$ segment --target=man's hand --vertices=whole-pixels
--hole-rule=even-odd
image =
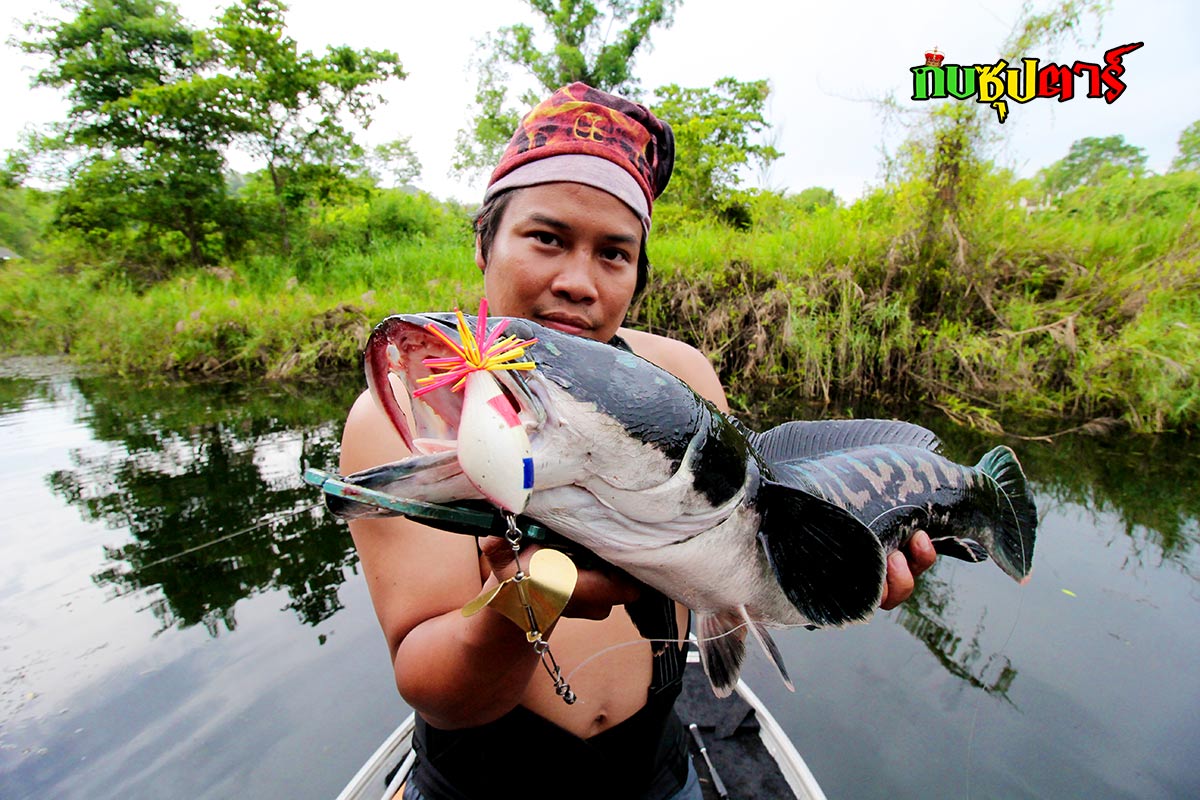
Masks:
[[[905,550],[898,550],[888,557],[886,580],[880,607],[885,610],[892,609],[909,598],[915,587],[915,578],[932,566],[937,556],[929,537],[924,531],[919,531],[914,534]]]

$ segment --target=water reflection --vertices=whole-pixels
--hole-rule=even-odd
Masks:
[[[330,466],[341,420],[361,381],[349,376],[340,387],[214,386],[146,387],[132,382],[74,377],[60,362],[0,361],[0,503],[7,510],[0,531],[0,553],[7,567],[0,582],[0,798],[79,797],[331,797],[407,711],[396,692],[386,652],[345,527],[328,519],[298,475],[305,463]]]
[[[202,624],[212,636],[236,627],[235,607],[238,601],[270,590],[283,590],[290,599],[288,606],[304,624],[315,625],[341,609],[337,590],[357,560],[347,530],[324,513],[312,491],[298,479],[299,470],[309,462],[323,467],[335,462],[340,428],[331,419],[352,400],[353,387],[270,387],[266,389],[226,385],[144,388],[132,393],[118,382],[78,379],[76,386],[85,404],[81,411],[96,439],[116,445],[97,452],[77,450],[71,453],[72,468],[54,472],[47,478],[54,492],[91,519],[128,532],[129,542],[103,549],[108,563],[92,579],[118,596],[145,591],[151,598],[146,608],[159,621],[159,631]]]
[[[1043,520],[1051,506],[1089,509],[1095,530],[1117,531],[1116,526],[1099,524],[1100,516],[1115,515],[1120,521],[1129,554],[1118,570],[1167,564],[1195,580],[1195,547],[1200,535],[1200,495],[1180,488],[1200,486],[1200,464],[1195,443],[1185,437],[1113,435],[1097,439],[1085,436],[1064,437],[1051,442],[1004,440],[947,424],[936,418],[925,418],[924,424],[937,431],[949,456],[966,464],[1000,442],[1015,448],[1036,494]],[[911,600],[895,612],[893,620],[923,643],[948,673],[973,687],[1012,703],[1009,693],[1019,671],[999,639],[992,648],[985,646],[987,609],[996,607],[996,600],[980,604],[974,613],[954,609],[955,594],[965,603],[975,589],[972,578],[964,574],[954,589],[934,571],[921,579]],[[1035,551],[1034,564],[1036,576],[1039,557]]]
[[[918,639],[949,674],[977,689],[1011,702],[1008,693],[1018,673],[1008,656],[1000,652],[987,651],[981,640],[983,620],[979,619],[966,636],[962,630],[962,621],[949,613],[954,591],[952,584],[931,573],[918,581],[912,597],[894,612],[892,620]]]
[[[130,532],[128,543],[104,549],[108,563],[92,579],[117,595],[150,592],[146,608],[159,622],[159,631],[201,624],[214,636],[235,628],[237,601],[268,590],[285,590],[296,617],[311,626],[329,618],[341,608],[337,590],[357,559],[346,531],[319,507],[315,493],[297,478],[307,463],[324,469],[336,464],[339,410],[348,407],[356,390],[351,380],[335,386],[249,387],[231,384],[151,387],[134,390],[112,380],[78,379],[74,384],[84,402],[77,412],[97,439],[120,446],[97,452],[73,451],[73,468],[54,471],[47,479],[55,492],[87,517]],[[1111,436],[1101,441],[1079,436],[1053,442],[1013,442],[1040,497],[1119,515],[1141,561],[1172,561],[1185,571],[1199,535],[1200,495],[1178,488],[1200,485],[1200,462],[1190,441],[1159,437]],[[963,635],[963,620],[950,612],[952,597],[947,584],[932,574],[920,582],[912,600],[896,614],[896,620],[933,652],[948,672],[985,691],[1004,695],[1017,671],[1000,653],[984,654],[975,635]],[[939,432],[948,456],[967,462],[999,441],[932,416],[921,421]],[[26,380],[0,380],[0,408],[16,408],[31,395],[52,391],[50,383]]]
[[[899,417],[930,427],[942,440],[944,453],[957,462],[970,463],[998,444],[1008,444],[1017,452],[1037,499],[1042,520],[1056,509],[1078,509],[1091,516],[1090,535],[1120,536],[1123,546],[1112,550],[1125,553],[1120,564],[1104,566],[1113,572],[1167,567],[1196,580],[1196,545],[1200,538],[1200,494],[1186,487],[1200,486],[1200,446],[1188,437],[1147,436],[1113,433],[1103,437],[1070,436],[1051,441],[1005,439],[954,425],[941,416],[910,412]],[[920,579],[910,600],[882,618],[906,631],[934,657],[947,676],[1015,708],[1013,689],[1020,672],[1021,656],[1009,651],[1010,619],[1030,591],[1000,579],[993,566],[958,564],[942,558],[936,567]],[[1034,559],[1034,581],[1048,577],[1039,562],[1051,558],[1046,538],[1041,538]],[[783,421],[783,417],[753,421],[762,430]],[[848,660],[874,658],[878,654],[863,650]],[[817,418],[821,414],[793,410],[789,416]],[[813,643],[798,638],[793,645],[806,651]],[[1118,527],[1108,523],[1113,515],[1121,521]],[[1043,529],[1041,537],[1054,535]]]
[[[1119,518],[1132,555],[1125,567],[1156,565],[1165,561],[1192,578],[1200,515],[1200,495],[1179,488],[1200,485],[1200,463],[1193,442],[1181,438],[1113,435],[1100,439],[1079,436],[1062,438],[1054,442],[1001,440],[967,429],[950,426],[935,417],[922,422],[939,433],[946,453],[956,460],[971,464],[977,455],[1002,442],[1015,448],[1037,495],[1043,519],[1049,506],[1072,505],[1092,510],[1093,520],[1110,512]],[[1001,640],[989,648],[985,619],[989,608],[998,602],[1019,600],[1011,595],[978,605],[974,614],[960,608],[976,590],[970,571],[984,566],[960,569],[963,574],[956,587],[940,577],[936,569],[919,580],[912,599],[895,611],[891,619],[918,639],[948,673],[972,687],[1011,703],[1010,691],[1019,671]],[[1035,574],[1039,559],[1035,551]]]
[[[1193,490],[1200,485],[1200,443],[1184,436],[1115,434],[1103,437],[1067,436],[1051,442],[1031,441],[1005,441],[1018,452],[1025,470],[1040,495],[1060,504],[1074,504],[1091,510],[1097,514],[1112,512],[1122,521],[1124,532],[1131,540],[1142,563],[1172,562],[1184,570],[1200,539],[1200,493]],[[935,423],[947,449],[955,453],[978,453],[995,440],[970,430]]]

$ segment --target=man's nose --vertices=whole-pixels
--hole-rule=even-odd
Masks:
[[[574,252],[561,261],[561,269],[555,274],[551,288],[554,293],[568,298],[573,302],[584,303],[594,301],[597,295],[596,276],[589,257],[583,252]]]

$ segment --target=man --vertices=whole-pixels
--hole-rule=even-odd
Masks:
[[[684,647],[670,647],[655,656],[620,607],[639,596],[636,581],[614,570],[582,570],[570,603],[551,634],[553,653],[579,700],[565,705],[521,629],[491,609],[466,619],[459,610],[482,590],[516,573],[511,548],[501,539],[475,541],[395,518],[350,523],[375,608],[392,654],[398,690],[419,715],[418,766],[405,791],[405,798],[482,797],[512,790],[526,797],[700,797],[682,729],[671,709],[678,691]],[[729,408],[715,371],[702,353],[678,341],[621,327],[629,305],[647,278],[646,242],[653,203],[668,181],[674,156],[671,130],[643,107],[575,83],[535,107],[523,121],[491,179],[477,222],[476,256],[492,314],[527,318],[561,331],[625,347],[678,376],[723,411]],[[348,473],[401,458],[408,450],[365,392],[350,411],[343,439],[341,470]],[[912,564],[900,553],[889,559],[884,608],[890,608],[911,594],[913,577],[934,562],[932,547],[922,533],[910,548]],[[687,610],[673,608],[679,639],[687,635]]]

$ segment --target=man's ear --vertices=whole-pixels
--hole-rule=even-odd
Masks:
[[[486,264],[482,249],[481,237],[477,234],[475,238],[475,262],[481,271],[486,271]]]

